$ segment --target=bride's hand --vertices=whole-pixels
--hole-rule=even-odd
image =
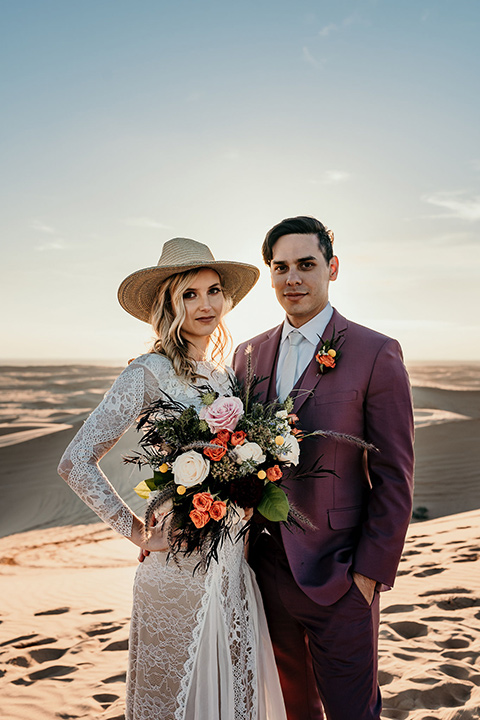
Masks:
[[[168,529],[162,522],[158,522],[155,518],[152,518],[150,531],[148,539],[145,537],[144,524],[139,518],[134,517],[133,528],[130,540],[140,548],[138,559],[141,563],[151,552],[166,552],[169,548],[167,537]]]

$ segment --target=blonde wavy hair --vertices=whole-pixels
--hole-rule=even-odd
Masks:
[[[182,273],[178,273],[167,278],[160,286],[151,310],[150,321],[156,336],[150,352],[164,355],[169,358],[177,375],[187,380],[192,381],[201,376],[196,372],[196,363],[189,355],[189,344],[182,336],[181,331],[186,315],[183,295],[198,274],[199,268]],[[232,300],[221,286],[225,301],[222,318],[210,338],[209,356],[213,363],[220,367],[224,366],[226,357],[232,345],[231,335],[223,321],[223,317],[232,305]]]

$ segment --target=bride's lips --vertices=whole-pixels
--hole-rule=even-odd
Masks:
[[[208,316],[204,317],[200,317],[195,319],[200,322],[205,324],[209,324],[215,320],[217,318],[214,316]]]

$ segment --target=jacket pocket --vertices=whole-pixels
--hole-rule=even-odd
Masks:
[[[340,530],[353,528],[359,525],[362,517],[362,506],[353,506],[355,507],[347,508],[331,509],[327,510],[330,528],[334,530]]]
[[[333,393],[327,394],[322,394],[317,392],[315,396],[315,403],[316,405],[332,403],[342,403],[351,402],[356,400],[358,396],[358,390],[351,390],[349,391],[341,391]]]

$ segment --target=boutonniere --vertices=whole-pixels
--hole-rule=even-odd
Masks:
[[[319,364],[319,373],[324,373],[327,371],[335,368],[337,363],[341,356],[341,351],[337,344],[343,340],[343,335],[341,334],[335,336],[335,327],[333,330],[332,339],[324,341],[321,337],[322,344],[315,357],[315,358]]]

